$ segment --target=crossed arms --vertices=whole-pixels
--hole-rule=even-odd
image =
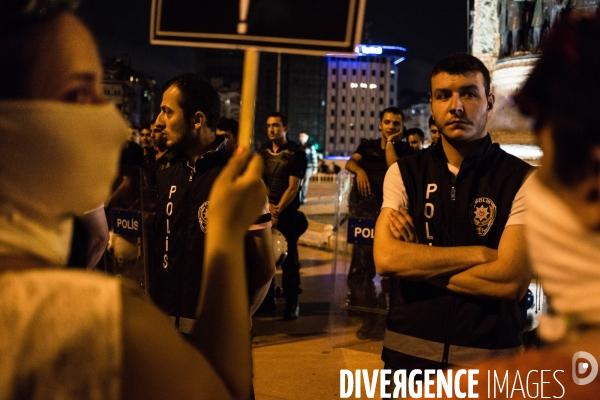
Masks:
[[[414,281],[426,281],[434,285],[462,294],[483,297],[506,299],[518,301],[523,297],[532,278],[532,272],[526,252],[524,233],[524,225],[506,225],[497,251],[483,246],[438,247],[418,244],[412,219],[405,209],[398,211],[384,206],[379,216],[375,228],[374,257],[377,273],[383,276],[395,276]]]

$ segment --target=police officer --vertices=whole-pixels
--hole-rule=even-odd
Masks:
[[[268,189],[269,205],[273,227],[277,228],[285,237],[288,243],[288,255],[282,265],[282,286],[286,303],[284,320],[292,320],[297,318],[299,312],[298,295],[302,292],[300,285],[299,263],[297,242],[302,230],[297,228],[302,224],[306,225],[306,219],[297,211],[300,205],[299,190],[301,181],[305,174],[307,161],[303,148],[294,142],[287,139],[287,133],[289,129],[287,117],[280,113],[276,112],[269,115],[267,119],[267,132],[270,142],[261,147],[259,153],[264,157],[265,167],[263,178]]]

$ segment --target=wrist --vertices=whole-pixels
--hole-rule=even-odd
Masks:
[[[395,144],[395,142],[393,140],[389,139],[386,141],[386,145],[392,143],[390,144]]]

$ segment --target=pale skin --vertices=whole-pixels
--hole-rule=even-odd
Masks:
[[[251,363],[248,308],[243,255],[243,242],[248,226],[257,219],[267,193],[261,180],[262,159],[241,148],[218,177],[209,196],[210,210],[214,223],[206,236],[202,294],[199,302],[196,325],[188,341],[174,331],[172,322],[148,300],[130,290],[122,290],[122,332],[121,399],[205,398],[232,399],[249,399],[251,388]],[[102,71],[94,39],[89,31],[76,16],[66,11],[57,15],[45,26],[40,45],[33,49],[35,54],[31,79],[25,80],[33,86],[25,89],[25,100],[48,100],[86,104],[105,102],[101,89]],[[0,255],[0,272],[54,267],[32,256],[24,255]],[[107,166],[115,171],[117,166]],[[50,74],[54,79],[45,79]]]
[[[402,140],[403,124],[402,116],[391,112],[387,112],[383,114],[379,124],[379,128],[382,133],[380,141],[382,149],[385,149],[386,163],[388,167],[398,161],[398,157],[394,148],[394,143],[398,140]],[[355,174],[357,187],[359,192],[362,196],[367,196],[371,194],[371,186],[367,175],[365,171],[362,167],[362,155],[354,153],[345,165],[345,169]]]
[[[415,281],[425,281],[462,294],[484,297],[519,300],[523,297],[532,278],[532,271],[526,254],[523,225],[510,225],[504,229],[497,251],[483,246],[437,247],[417,243],[414,222],[405,209],[395,210],[387,207],[382,209],[376,224],[374,246],[375,263],[378,274],[385,276],[396,276]],[[472,149],[477,147],[486,135],[485,126],[488,111],[494,106],[494,96],[486,94],[481,73],[470,73],[463,75],[451,75],[443,72],[432,77],[432,90],[431,109],[438,126],[442,126],[441,137],[443,148],[450,164],[459,168],[462,162]]]

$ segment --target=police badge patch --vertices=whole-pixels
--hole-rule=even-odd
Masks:
[[[201,230],[205,233],[206,233],[207,214],[208,202],[209,201],[206,201],[199,207],[198,212],[198,218]]]
[[[472,208],[474,215],[472,222],[476,232],[480,236],[484,236],[488,233],[492,226],[496,216],[497,210],[496,206],[492,200],[486,197],[477,198],[473,204]]]

